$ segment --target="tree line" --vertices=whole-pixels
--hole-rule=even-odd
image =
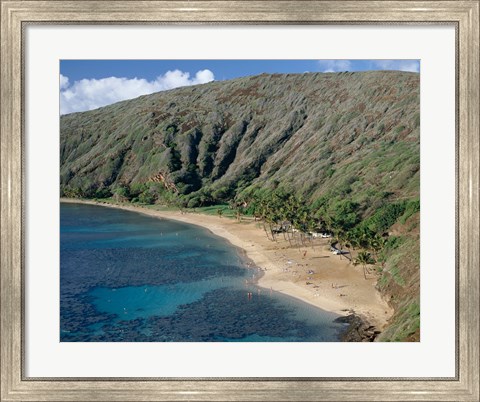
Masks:
[[[338,244],[340,250],[346,249],[352,262],[363,266],[365,278],[368,271],[366,267],[383,259],[382,252],[388,244],[389,240],[388,229],[398,220],[403,222],[410,216],[419,211],[420,207],[419,200],[414,200],[386,203],[372,215],[368,217],[363,216],[364,208],[353,200],[325,196],[311,203],[292,192],[281,189],[271,191],[259,190],[236,198],[229,203],[231,209],[236,212],[237,219],[243,215],[249,215],[262,222],[266,236],[272,241],[276,241],[278,236],[283,236],[291,245],[304,246],[308,243],[313,244],[313,239],[319,235],[329,233],[331,245]],[[360,250],[355,259],[352,259],[351,250]]]

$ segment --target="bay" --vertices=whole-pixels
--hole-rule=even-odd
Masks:
[[[100,206],[61,202],[60,257],[60,337],[62,342],[303,342],[321,342],[336,341],[344,325],[332,322],[337,316],[285,295],[258,287],[255,283],[261,273],[244,255],[243,251],[204,228],[171,220],[153,218],[139,213]]]

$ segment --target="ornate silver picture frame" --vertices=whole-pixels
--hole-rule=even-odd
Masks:
[[[1,0],[1,136],[0,140],[1,274],[1,400],[9,401],[22,400],[257,400],[445,400],[474,401],[479,399],[479,246],[480,242],[479,199],[479,141],[479,95],[479,1],[279,1],[63,1],[5,1]],[[25,45],[24,28],[29,24],[81,24],[211,24],[272,24],[279,25],[304,24],[371,25],[381,24],[416,25],[448,24],[456,27],[456,148],[457,161],[456,172],[456,329],[456,377],[446,379],[426,378],[392,379],[380,378],[185,378],[165,379],[143,378],[30,378],[25,375],[25,273],[24,269],[25,259],[25,159],[24,57]]]

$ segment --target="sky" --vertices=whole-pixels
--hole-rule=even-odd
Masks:
[[[346,71],[390,70],[420,72],[420,60],[60,60],[60,114],[91,110],[127,99],[131,99],[143,95],[184,86],[200,84],[265,73],[341,72]]]

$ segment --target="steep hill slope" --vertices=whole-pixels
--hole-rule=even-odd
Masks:
[[[107,197],[113,194],[124,199],[149,203],[171,201],[191,207],[234,201],[241,202],[279,190],[294,193],[309,210],[341,235],[347,232],[359,237],[363,233],[374,235],[384,243],[376,258],[382,265],[378,286],[391,301],[397,312],[389,331],[382,335],[386,340],[419,339],[418,257],[419,253],[418,224],[419,219],[420,135],[419,74],[403,72],[378,71],[374,72],[319,73],[262,75],[177,89],[145,96],[87,112],[61,116],[60,127],[61,194],[68,197]]]
[[[176,185],[181,194],[189,194],[200,189],[213,191],[222,189],[230,196],[252,184],[271,186],[280,182],[313,199],[336,187],[347,193],[367,186],[377,193],[393,193],[397,197],[418,196],[419,158],[419,78],[418,74],[395,72],[366,72],[358,73],[283,75],[263,75],[178,89],[146,96],[88,112],[71,114],[61,117],[61,186],[79,189],[88,196],[101,188],[113,189],[117,184],[154,181],[162,178]]]

